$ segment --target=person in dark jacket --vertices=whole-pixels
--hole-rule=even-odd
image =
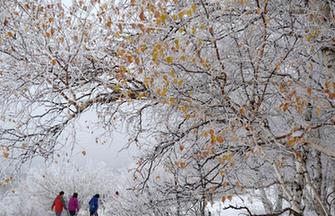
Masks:
[[[68,209],[71,216],[77,215],[75,214],[78,213],[79,209],[78,194],[76,193],[74,193],[72,197],[70,199],[68,203]]]
[[[62,196],[64,196],[64,192],[62,190],[57,197],[55,199],[52,205],[51,210],[54,210],[56,215],[57,216],[61,216],[62,214],[63,209],[67,210],[65,203],[64,197]]]
[[[99,199],[100,195],[98,194],[97,194],[93,196],[89,202],[89,206],[90,216],[98,216],[98,213],[97,213],[99,205]]]

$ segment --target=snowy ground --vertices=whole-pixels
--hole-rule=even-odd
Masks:
[[[225,211],[224,209],[230,206],[238,207],[243,206],[245,206],[253,210],[253,213],[264,213],[263,207],[261,202],[245,197],[233,197],[232,201],[227,200],[223,203],[218,201],[219,202],[214,202],[213,206],[209,204],[207,208],[211,213],[212,216],[237,216],[244,215],[244,214],[248,215],[246,210],[227,209]]]

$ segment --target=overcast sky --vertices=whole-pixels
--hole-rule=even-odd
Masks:
[[[99,123],[94,111],[87,111],[72,125],[65,131],[64,137],[69,137],[69,140],[66,141],[67,145],[64,150],[60,151],[64,154],[65,152],[70,153],[72,152],[71,159],[74,161],[81,163],[87,161],[101,161],[106,162],[108,166],[113,168],[124,167],[128,167],[133,160],[133,156],[135,155],[135,148],[126,149],[120,152],[121,149],[127,144],[128,138],[125,127],[122,128],[122,125],[119,125],[116,130],[111,136],[108,136],[108,140],[104,139],[107,142],[103,143],[101,139],[103,138],[104,131]],[[71,144],[75,137],[75,144],[73,150]]]
[[[70,140],[67,141],[67,145],[62,149],[58,151],[61,155],[60,160],[64,160],[65,153],[73,153],[69,156],[71,161],[77,164],[81,164],[89,161],[98,162],[102,161],[106,163],[109,167],[114,168],[126,168],[130,166],[133,162],[133,158],[137,149],[131,148],[124,150],[120,152],[120,151],[127,143],[128,138],[126,132],[125,128],[117,128],[117,130],[110,138],[109,142],[103,144],[100,142],[96,143],[96,138],[100,139],[103,132],[101,125],[97,125],[97,118],[94,111],[88,111],[83,113],[81,117],[70,127],[65,131],[64,137],[70,136]],[[73,136],[73,132],[75,132],[75,139],[76,137],[74,148],[72,149],[72,145],[69,145]],[[61,0],[66,6],[70,6],[73,0]],[[60,141],[66,143],[64,139]],[[83,151],[85,151],[85,155],[84,156]]]

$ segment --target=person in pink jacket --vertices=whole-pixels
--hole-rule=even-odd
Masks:
[[[79,209],[78,194],[76,193],[74,193],[72,197],[70,199],[68,203],[68,210],[71,216],[77,215],[75,214],[78,213]]]

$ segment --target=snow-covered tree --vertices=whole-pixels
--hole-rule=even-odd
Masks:
[[[2,22],[0,48],[1,113],[0,144],[6,158],[24,161],[36,156],[48,158],[54,154],[58,139],[69,123],[74,122],[79,115],[87,110],[97,110],[102,126],[110,130],[123,120],[129,124],[130,143],[139,146],[143,153],[137,163],[138,167],[134,173],[140,189],[144,190],[155,175],[156,169],[166,169],[174,176],[164,185],[169,195],[173,194],[177,201],[194,199],[199,209],[204,209],[205,203],[219,197],[224,201],[232,196],[258,189],[264,190],[262,194],[264,206],[269,214],[283,211],[283,198],[291,205],[287,212],[299,215],[311,210],[320,215],[331,215],[334,211],[334,172],[330,169],[335,159],[334,138],[335,87],[334,83],[335,51],[334,2],[326,0],[285,0],[281,1],[239,0],[215,1],[211,0],[178,1],[172,0],[144,1],[132,0],[116,1],[76,1],[68,10],[59,2],[22,1],[6,2],[0,6]],[[276,203],[272,203],[265,191],[271,186],[276,186],[278,194]]]

